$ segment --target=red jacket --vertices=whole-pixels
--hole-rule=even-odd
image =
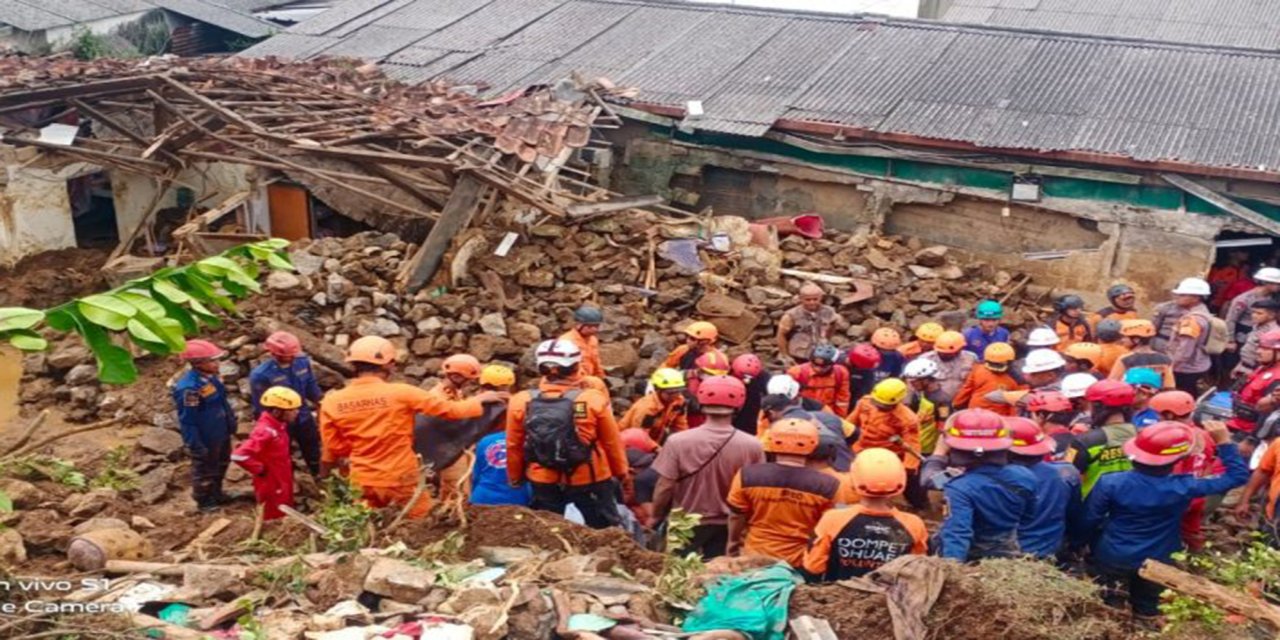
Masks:
[[[255,497],[264,509],[264,520],[280,519],[284,514],[279,507],[283,505],[294,506],[292,468],[289,437],[286,424],[266,412],[262,412],[248,439],[234,450],[231,459],[252,475]]]

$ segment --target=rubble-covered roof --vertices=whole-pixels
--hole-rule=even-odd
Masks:
[[[1280,14],[1271,0],[1133,0],[1113,1],[1084,0],[953,0],[938,18],[944,21],[1103,35],[1200,44],[1273,49],[1280,49]]]
[[[463,83],[487,83],[492,94],[578,72],[637,89],[641,106],[682,116],[687,101],[701,100],[706,115],[694,123],[699,130],[757,136],[774,127],[796,130],[815,122],[842,128],[849,137],[865,134],[1032,152],[1075,152],[1142,161],[1170,161],[1198,166],[1273,170],[1280,165],[1280,55],[1257,50],[1229,49],[875,17],[804,13],[642,0],[380,0],[344,3],[248,50],[245,54],[304,58],[341,54],[379,62],[389,75],[409,81],[443,79]]]
[[[287,4],[289,0],[0,0],[0,25],[9,25],[18,30],[32,32],[120,17],[156,9],[163,9],[249,37],[262,37],[270,34],[276,27],[271,23],[255,17],[250,12],[278,5]]]

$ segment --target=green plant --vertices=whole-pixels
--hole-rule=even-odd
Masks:
[[[332,476],[326,480],[322,489],[322,501],[316,516],[317,522],[326,528],[327,532],[323,537],[326,550],[331,552],[344,551],[353,551],[367,546],[370,539],[370,532],[374,510],[362,502],[359,488],[351,484],[344,478]]]
[[[46,479],[76,489],[83,489],[87,487],[88,483],[86,476],[75,468],[74,463],[60,458],[41,455],[31,455],[7,462],[0,469],[0,475],[10,475],[27,479]]]
[[[425,561],[440,561],[455,560],[460,558],[465,545],[465,534],[459,530],[449,531],[443,538],[424,547],[419,554],[419,558]]]
[[[1174,554],[1173,559],[1194,573],[1226,586],[1275,603],[1280,603],[1280,550],[1274,549],[1261,540],[1256,540],[1241,552],[1221,553],[1208,544],[1202,553],[1191,554],[1182,552]],[[1159,605],[1168,622],[1167,630],[1171,632],[1181,627],[1200,625],[1207,629],[1214,629],[1226,621],[1226,613],[1214,606],[1189,596],[1175,594]]]
[[[280,566],[264,569],[256,574],[251,581],[255,586],[263,588],[269,593],[273,593],[281,589],[293,594],[301,594],[305,592],[307,585],[306,579],[308,568],[301,558],[295,558],[291,563]]]
[[[138,371],[131,351],[119,343],[125,338],[144,351],[163,356],[179,353],[185,348],[185,337],[197,334],[202,325],[218,329],[222,321],[214,310],[236,315],[235,300],[262,291],[257,279],[262,265],[273,269],[292,270],[292,265],[282,252],[289,242],[281,239],[270,239],[236,247],[220,254],[180,267],[165,268],[106,292],[77,299],[44,311],[18,307],[0,308],[0,339],[6,339],[17,348],[30,351],[48,349],[48,342],[38,333],[42,325],[57,331],[78,333],[96,357],[100,381],[110,384],[129,384],[137,379]]]
[[[103,37],[93,33],[86,28],[80,28],[75,31],[68,48],[75,58],[79,60],[91,60],[115,56],[115,51]]]
[[[1160,603],[1160,610],[1165,618],[1165,625],[1162,629],[1162,633],[1171,634],[1189,627],[1199,627],[1209,633],[1222,627],[1227,615],[1221,610],[1198,599],[1179,594]]]
[[[257,608],[257,604],[253,599],[245,598],[238,601],[237,605],[245,610],[245,613],[238,617],[236,621],[239,628],[239,640],[267,640],[267,634],[261,622],[256,618],[255,613]]]
[[[664,558],[663,568],[656,585],[656,591],[669,601],[684,606],[692,606],[704,593],[703,588],[696,578],[705,568],[700,555],[694,551],[681,556],[675,551],[685,548],[693,538],[694,529],[700,521],[700,515],[687,513],[679,509],[673,509],[668,517],[665,541],[669,555]]]
[[[140,481],[139,475],[128,466],[129,448],[123,445],[115,448],[106,454],[104,469],[90,481],[90,486],[96,488],[108,488],[120,491],[126,491],[138,488]]]

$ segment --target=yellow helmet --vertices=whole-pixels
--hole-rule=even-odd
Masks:
[[[506,366],[494,364],[490,364],[484,366],[479,375],[479,384],[494,387],[503,387],[515,385],[516,379],[514,371]]]
[[[870,395],[874,401],[883,405],[897,405],[904,401],[908,393],[908,387],[902,380],[895,378],[888,378],[878,383],[874,386]]]
[[[686,388],[686,383],[684,375],[681,371],[670,368],[660,368],[653,373],[650,379],[650,382],[655,390],[674,390]]]
[[[299,409],[302,404],[302,400],[299,394],[290,388],[279,386],[275,386],[267,389],[260,398],[259,403],[262,407],[274,408],[288,410]]]
[[[916,338],[922,341],[931,343],[937,341],[940,336],[946,331],[940,324],[933,322],[927,322],[922,324],[915,330],[914,334]]]

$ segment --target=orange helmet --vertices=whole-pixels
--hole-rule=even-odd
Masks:
[[[884,350],[890,350],[897,349],[901,344],[901,336],[896,330],[887,327],[883,327],[874,331],[870,339],[871,344],[877,348]]]
[[[457,374],[469,380],[475,380],[479,378],[481,374],[481,364],[477,358],[468,354],[457,354],[448,357],[443,362],[441,366],[442,373],[447,374]]]
[[[897,454],[882,448],[869,448],[859,453],[852,463],[851,473],[855,488],[863,495],[887,497],[901,494],[906,488],[907,477],[905,467]]]
[[[1001,342],[997,342],[989,345],[985,348],[983,355],[984,362],[995,364],[1006,364],[1013,361],[1016,356],[1015,352],[1012,346],[1007,343]]]
[[[698,357],[695,361],[695,367],[702,372],[712,376],[721,376],[728,375],[732,366],[730,361],[726,355],[720,351],[715,349],[711,349]]]
[[[351,363],[365,363],[385,366],[395,361],[397,354],[395,346],[385,338],[377,336],[366,336],[356,339],[349,347],[345,361]]]
[[[947,354],[955,354],[960,352],[966,346],[966,341],[964,337],[961,333],[954,331],[943,331],[934,342],[934,349],[940,353]]]
[[[684,333],[689,336],[697,340],[715,341],[718,337],[718,330],[715,325],[710,322],[704,321],[697,321],[690,324],[685,328]]]
[[[1148,402],[1148,407],[1160,414],[1168,413],[1178,417],[1185,417],[1191,415],[1196,407],[1195,398],[1187,392],[1176,390],[1171,390],[1158,393],[1151,397]]]
[[[945,331],[944,327],[938,323],[932,322],[927,322],[922,324],[915,330],[914,335],[918,340],[931,343],[936,341]]]
[[[1090,342],[1079,342],[1070,345],[1064,350],[1063,355],[1075,359],[1088,361],[1092,367],[1096,367],[1102,358],[1102,349],[1100,345]]]
[[[813,421],[800,418],[789,418],[773,423],[768,430],[764,446],[764,450],[769,453],[775,453],[808,456],[816,450],[819,442],[819,428]]]
[[[1156,333],[1156,329],[1154,325],[1150,320],[1140,319],[1130,319],[1122,321],[1121,332],[1121,336],[1149,338],[1155,337]]]

